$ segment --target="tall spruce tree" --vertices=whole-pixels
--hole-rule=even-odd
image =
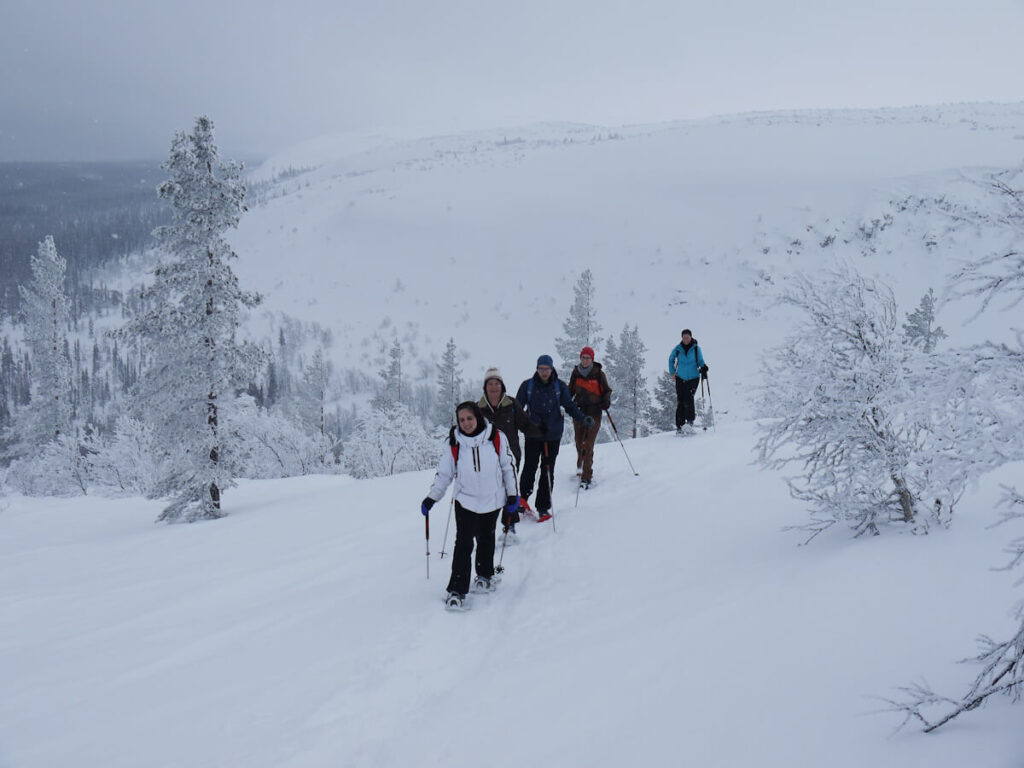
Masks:
[[[579,277],[574,287],[574,302],[566,319],[563,323],[563,335],[555,340],[555,348],[561,363],[560,375],[567,380],[572,369],[578,362],[581,349],[585,346],[595,347],[600,344],[601,339],[598,335],[602,329],[596,320],[595,291],[592,272],[587,268]]]
[[[935,319],[935,299],[933,289],[929,288],[928,292],[923,296],[917,308],[912,312],[907,314],[907,320],[902,326],[907,342],[919,348],[926,353],[931,353],[941,339],[946,338],[946,334],[942,328],[934,325]]]
[[[402,385],[402,350],[399,341],[395,339],[388,353],[389,361],[386,367],[379,372],[381,379],[381,387],[371,401],[372,406],[376,411],[387,412],[395,406],[404,403]]]
[[[221,517],[221,495],[234,481],[236,466],[227,437],[230,433],[228,404],[256,371],[263,357],[256,347],[239,344],[236,338],[243,308],[257,305],[259,295],[242,291],[228,261],[236,257],[224,235],[237,225],[244,208],[245,187],[240,178],[241,165],[220,160],[211,119],[201,115],[191,133],[177,132],[172,142],[169,160],[163,165],[171,177],[159,186],[159,196],[172,204],[173,223],[154,232],[167,261],[156,269],[154,284],[144,293],[145,309],[121,331],[121,336],[139,341],[148,360],[138,382],[134,405],[153,423],[159,444],[170,454],[166,473],[154,492],[171,495],[174,500],[157,519],[167,521],[209,519]]]
[[[627,323],[621,331],[618,342],[614,342],[614,336],[608,340],[605,358],[606,371],[612,391],[612,405],[622,417],[621,421],[624,427],[629,429],[633,438],[646,434],[650,421],[652,406],[651,397],[644,371],[646,364],[645,354],[646,348],[635,325],[631,328]]]
[[[458,363],[457,348],[452,337],[448,342],[437,371],[437,401],[434,420],[435,426],[447,428],[454,424],[455,414],[455,408],[461,400],[461,394],[463,387],[462,375]]]
[[[58,253],[52,237],[47,236],[39,245],[37,252],[31,259],[32,281],[29,286],[19,286],[25,323],[26,341],[31,352],[32,365],[30,371],[31,393],[29,403],[17,414],[14,425],[15,453],[32,454],[46,444],[62,437],[72,438],[72,379],[71,364],[68,356],[66,331],[71,305],[65,293],[66,262]]]

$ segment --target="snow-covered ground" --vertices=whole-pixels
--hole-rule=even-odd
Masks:
[[[571,457],[558,466],[555,525],[522,522],[520,543],[504,552],[505,578],[495,594],[473,596],[471,611],[444,612],[441,601],[450,561],[439,559],[448,499],[433,511],[429,581],[419,503],[430,483],[430,471],[361,482],[335,476],[247,482],[225,496],[228,518],[212,523],[166,527],[152,522],[161,504],[137,500],[7,498],[0,501],[0,762],[4,768],[132,768],[500,766],[686,766],[1008,768],[1019,765],[1024,748],[1019,708],[1000,698],[927,737],[913,730],[890,736],[899,718],[874,713],[894,687],[925,675],[937,689],[958,693],[975,671],[952,661],[971,652],[977,631],[1004,637],[1012,630],[1013,574],[994,571],[1009,531],[989,529],[999,482],[1020,481],[1022,466],[1006,467],[967,494],[951,530],[852,541],[844,531],[830,531],[805,548],[780,527],[806,519],[777,476],[751,466],[752,422],[725,422],[715,432],[682,439],[667,434],[625,443],[640,476],[633,476],[617,443],[598,447],[594,485],[574,508]]]

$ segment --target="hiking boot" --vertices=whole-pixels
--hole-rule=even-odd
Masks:
[[[479,592],[492,592],[495,588],[495,584],[492,578],[488,578],[477,576],[474,582],[474,589]]]

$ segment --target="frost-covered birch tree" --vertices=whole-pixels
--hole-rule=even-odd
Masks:
[[[960,357],[973,363],[965,373],[960,365],[960,378],[970,377],[970,384],[982,392],[968,402],[963,453],[989,466],[1024,460],[1024,329],[1017,329],[1013,344],[988,342],[958,352]],[[993,204],[999,215],[985,215],[991,236],[998,232],[1004,245],[960,269],[952,278],[949,295],[956,299],[980,300],[974,318],[989,309],[993,301],[1006,298],[1005,310],[1016,307],[1024,300],[1024,166],[995,174],[984,185],[994,197]],[[1012,611],[1019,623],[1015,634],[999,642],[987,635],[979,636],[977,655],[967,660],[981,667],[973,682],[961,695],[953,697],[936,693],[927,683],[917,683],[901,688],[902,699],[890,700],[891,710],[904,715],[902,726],[917,721],[926,732],[933,731],[968,711],[978,709],[994,696],[1005,695],[1018,702],[1024,693],[1024,599]],[[1001,524],[1024,522],[1024,495],[1015,487],[1003,486]],[[1024,536],[1019,536],[1006,547],[1010,557],[1006,570],[1024,565]],[[976,210],[970,218],[980,218]]]
[[[169,158],[164,166],[171,177],[159,186],[159,195],[172,205],[173,223],[154,232],[166,259],[155,271],[153,285],[144,292],[145,309],[119,332],[123,337],[139,341],[147,353],[147,364],[141,374],[133,402],[137,411],[153,424],[156,437],[169,453],[167,471],[154,492],[174,498],[158,519],[168,521],[210,519],[221,517],[221,496],[233,483],[237,468],[227,436],[231,433],[222,404],[253,377],[263,358],[258,348],[238,343],[236,336],[243,308],[257,305],[259,296],[242,290],[228,262],[236,257],[224,235],[237,225],[244,208],[245,187],[240,177],[241,166],[220,160],[211,119],[201,115],[190,133],[178,132],[173,139]]]
[[[814,535],[837,522],[848,523],[858,535],[879,532],[879,526],[896,521],[922,531],[931,519],[946,520],[966,481],[964,472],[955,471],[956,446],[950,444],[941,419],[946,410],[922,405],[915,361],[897,326],[897,307],[891,290],[859,275],[851,266],[843,265],[821,276],[798,275],[781,300],[801,313],[797,329],[783,345],[767,352],[763,359],[764,383],[758,391],[757,405],[765,419],[757,445],[759,463],[771,469],[797,465],[801,473],[788,480],[793,497],[810,504],[812,522],[802,527]]]
[[[563,335],[555,340],[555,348],[561,363],[560,375],[567,380],[572,369],[578,362],[581,349],[585,346],[599,347],[601,339],[599,335],[601,328],[596,319],[595,296],[595,289],[592,272],[588,268],[579,277],[574,287],[574,302],[563,324]]]

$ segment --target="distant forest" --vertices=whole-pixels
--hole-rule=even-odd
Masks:
[[[170,220],[166,204],[157,197],[156,187],[167,177],[157,162],[113,163],[0,163],[0,317],[17,315],[20,303],[17,285],[31,281],[30,258],[45,235],[52,235],[59,253],[67,260],[67,290],[76,314],[90,309],[94,299],[90,285],[90,271],[111,261],[142,250],[151,243],[153,229]]]

